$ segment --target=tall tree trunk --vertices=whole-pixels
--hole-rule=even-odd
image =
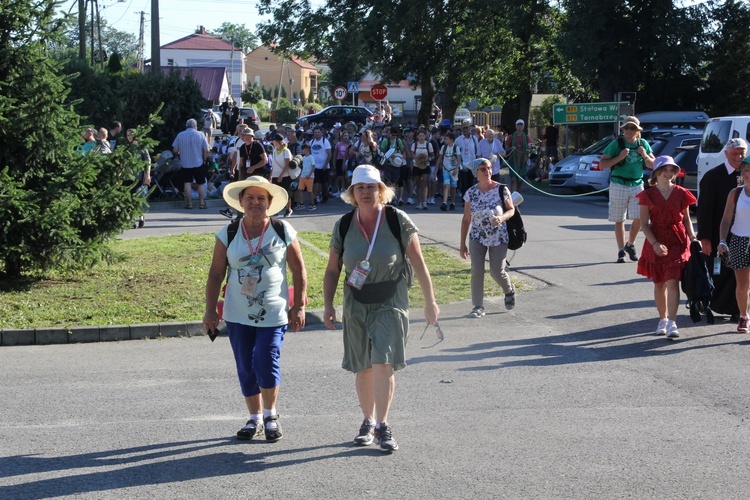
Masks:
[[[421,105],[418,112],[417,121],[417,125],[428,125],[432,112],[435,95],[435,89],[431,72],[426,72],[422,74],[421,85]]]

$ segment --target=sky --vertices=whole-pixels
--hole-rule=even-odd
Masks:
[[[268,17],[261,18],[258,14],[255,0],[159,0],[160,34],[160,44],[164,45],[196,32],[197,28],[202,25],[209,31],[216,29],[224,22],[243,25],[254,32],[257,24]],[[152,0],[98,0],[101,17],[107,21],[107,25],[118,30],[132,33],[138,41],[141,11],[145,12],[145,52],[147,59],[150,53],[151,7]],[[64,10],[78,11],[78,0],[67,0],[63,4]],[[312,1],[313,5],[320,2]],[[90,4],[87,11],[90,13]]]

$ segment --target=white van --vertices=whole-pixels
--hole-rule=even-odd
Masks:
[[[724,152],[726,143],[732,138],[740,137],[750,142],[750,116],[728,116],[724,117],[710,118],[706,124],[701,142],[697,161],[698,165],[697,180],[699,185],[704,174],[709,170],[723,163],[726,158]]]

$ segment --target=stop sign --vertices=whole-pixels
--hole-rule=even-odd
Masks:
[[[372,98],[378,101],[382,100],[386,98],[388,93],[388,90],[386,86],[381,84],[376,84],[370,89],[370,94]]]

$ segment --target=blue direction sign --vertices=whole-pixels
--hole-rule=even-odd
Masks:
[[[358,82],[354,81],[356,82],[348,82],[347,85],[347,91],[350,93],[354,94],[359,92],[359,86]]]

